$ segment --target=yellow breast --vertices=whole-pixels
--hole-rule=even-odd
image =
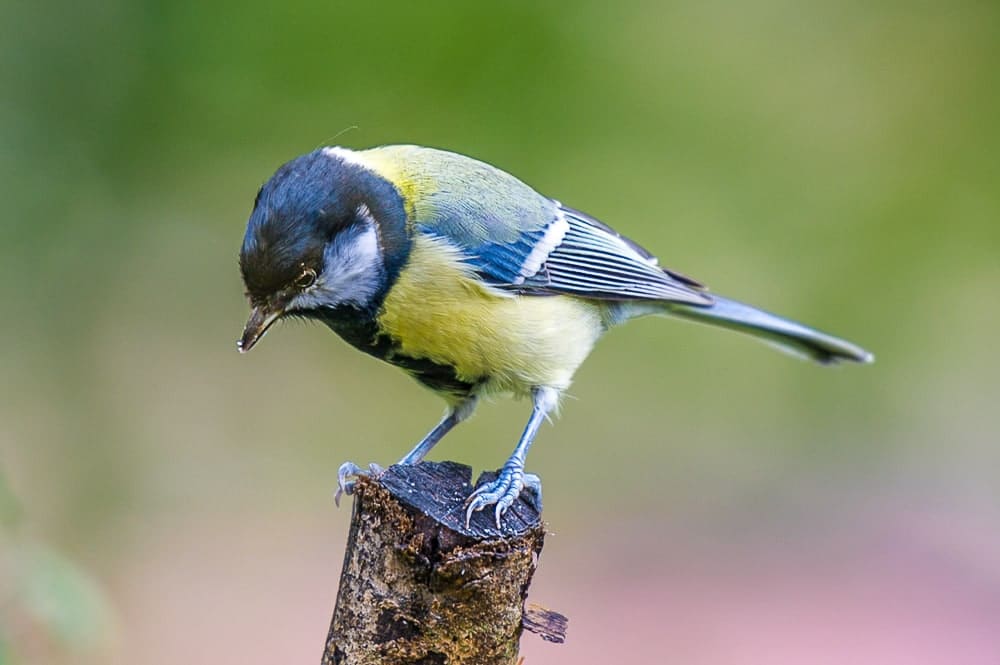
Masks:
[[[454,367],[459,379],[470,382],[485,382],[485,390],[526,394],[535,386],[549,386],[562,390],[569,386],[574,372],[586,357],[603,330],[600,306],[593,302],[566,296],[517,296],[488,287],[474,277],[461,261],[458,252],[443,240],[417,235],[407,264],[387,296],[378,320],[381,330],[393,338],[404,354]]]

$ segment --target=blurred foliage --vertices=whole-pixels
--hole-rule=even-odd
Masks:
[[[35,541],[22,526],[22,512],[0,474],[0,512],[4,518],[0,531],[0,665],[37,661],[42,652],[60,646],[65,650],[87,654],[107,643],[112,634],[112,612],[102,590],[92,576],[63,555]]]
[[[795,3],[784,0],[606,3],[301,2],[69,2],[0,4],[0,282],[6,317],[0,354],[0,447],[14,490],[24,501],[36,540],[129,589],[122,563],[201,518],[218,526],[239,515],[294,515],[325,511],[335,469],[342,460],[387,462],[401,455],[435,420],[442,405],[393,370],[361,356],[318,327],[283,325],[245,358],[233,346],[246,314],[235,258],[254,193],[279,163],[322,144],[422,143],[468,153],[508,169],[545,193],[598,216],[714,289],[846,336],[876,351],[876,366],[827,371],[788,360],[737,336],[662,320],[639,321],[608,336],[579,374],[559,427],[543,431],[528,466],[545,477],[549,518],[571,530],[601,510],[651,511],[723,531],[766,532],[768,523],[800,519],[818,503],[847,516],[878,498],[1000,516],[997,400],[1000,260],[999,4],[974,2]],[[58,626],[73,624],[99,604],[87,578],[33,545],[16,557],[37,580],[23,587],[63,601],[30,605]],[[494,467],[506,457],[526,415],[524,404],[487,405],[434,455]]]

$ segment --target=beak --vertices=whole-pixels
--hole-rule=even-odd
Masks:
[[[266,332],[271,325],[284,313],[284,309],[278,309],[272,310],[267,305],[254,307],[244,329],[241,339],[237,341],[237,347],[241,354],[250,350]]]

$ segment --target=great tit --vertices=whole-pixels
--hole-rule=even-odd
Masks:
[[[259,191],[246,229],[239,263],[252,311],[237,348],[249,352],[275,321],[287,316],[319,320],[359,350],[399,367],[447,401],[446,415],[399,463],[416,465],[447,432],[471,416],[481,396],[501,394],[532,398],[532,412],[522,436],[496,479],[477,488],[467,500],[466,524],[474,512],[493,505],[496,524],[525,487],[525,457],[542,422],[552,411],[599,337],[611,328],[641,315],[664,314],[745,332],[792,353],[827,365],[842,361],[870,363],[874,356],[856,345],[739,302],[717,296],[691,277],[659,265],[656,256],[595,218],[542,195],[512,175],[473,158],[441,150],[409,145],[392,145],[357,151],[341,147],[324,147],[284,163]],[[362,470],[348,461],[339,469],[340,490],[350,490],[349,478]]]

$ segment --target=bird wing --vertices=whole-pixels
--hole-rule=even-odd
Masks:
[[[441,235],[461,250],[466,260],[485,281],[499,288],[527,294],[566,294],[605,300],[655,300],[707,305],[713,302],[700,283],[679,273],[659,267],[655,257],[635,242],[619,234],[603,223],[583,213],[553,202],[545,222],[493,225],[475,224],[476,233],[455,232],[466,225],[456,219],[449,225],[436,224],[419,230],[435,235]],[[490,229],[496,229],[498,237],[493,237]],[[451,231],[442,235],[443,229]]]
[[[655,256],[633,241],[621,235],[603,223],[583,213],[559,204],[556,225],[564,225],[565,233],[562,239],[548,254],[537,272],[524,280],[525,287],[578,295],[600,299],[629,300],[633,299],[670,301],[708,305],[713,301],[700,283],[679,273],[660,267]]]
[[[661,268],[652,254],[596,219],[543,196],[512,175],[483,162],[449,152],[414,146],[387,146],[363,153],[385,165],[386,176],[406,195],[415,231],[444,239],[459,250],[464,259],[484,281],[499,288],[526,294],[568,294],[604,300],[655,300],[707,305],[713,302],[700,283],[675,272]]]

